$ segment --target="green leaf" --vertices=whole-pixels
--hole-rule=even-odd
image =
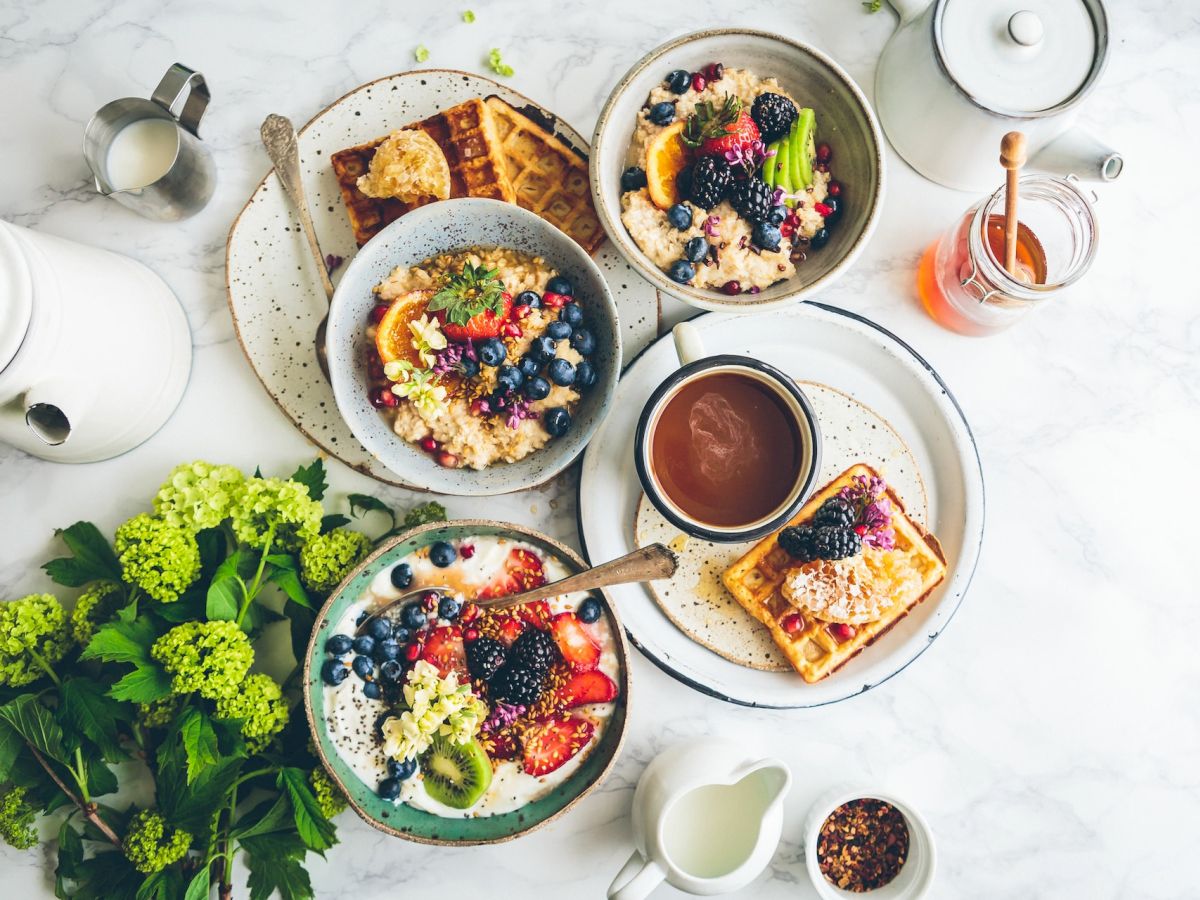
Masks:
[[[179,732],[187,759],[187,781],[190,785],[201,771],[218,762],[220,758],[217,735],[212,723],[208,717],[195,707],[190,707],[185,711],[179,726]]]
[[[338,528],[343,527],[349,524],[351,520],[346,516],[339,513],[325,515],[321,520],[320,531],[321,534],[326,534]]]
[[[206,599],[206,615],[209,620],[224,620],[231,621],[236,619],[246,590],[238,571],[242,561],[242,551],[236,551],[225,559],[218,567],[208,588]]]
[[[119,788],[117,776],[98,756],[86,761],[86,771],[87,777],[88,791],[92,798],[102,797],[116,792]]]
[[[151,607],[155,616],[172,625],[195,620],[204,620],[206,616],[206,599],[208,578],[201,577],[176,600],[168,603],[154,603]]]
[[[172,866],[146,877],[136,895],[137,900],[177,900],[183,892],[183,876],[178,866]]]
[[[74,555],[70,557],[56,559],[44,565],[44,569],[56,583],[76,587],[101,579],[121,581],[121,566],[112,548],[96,526],[89,522],[79,521],[67,528],[56,531]]]
[[[157,665],[152,663],[137,663],[134,669],[119,680],[109,691],[109,695],[115,699],[136,703],[149,703],[163,698],[171,694],[171,676]]]
[[[108,662],[122,662],[141,663],[150,661],[150,648],[159,635],[152,621],[145,616],[129,621],[127,616],[128,608],[120,611],[117,620],[99,627],[88,645],[81,654],[81,659],[101,659]]]
[[[445,521],[447,517],[446,509],[440,502],[430,501],[412,508],[406,514],[402,524],[403,528],[408,529],[438,521]]]
[[[0,784],[9,781],[12,768],[22,750],[26,747],[24,740],[18,732],[7,723],[0,722]]]
[[[302,465],[291,475],[289,480],[302,484],[307,488],[310,496],[313,500],[322,500],[327,487],[326,474],[322,459],[318,458],[306,467]]]
[[[108,696],[102,683],[89,678],[76,677],[63,682],[60,691],[61,701],[59,709],[60,719],[73,730],[80,732],[96,745],[105,759],[114,763],[128,756],[119,745],[117,724],[126,717],[118,703]]]
[[[55,873],[55,896],[64,900],[68,897],[66,882],[75,879],[79,868],[84,858],[82,839],[71,823],[70,816],[61,825],[58,834],[58,852]]]
[[[179,733],[176,729],[158,747],[155,760],[157,766],[156,793],[159,809],[172,824],[196,835],[208,833],[215,816],[227,806],[229,792],[240,773],[244,760],[240,758],[225,758],[203,770],[189,783],[187,776],[188,759]]]
[[[99,853],[78,865],[75,881],[76,885],[72,896],[78,900],[136,900],[143,878],[122,853],[113,851]]]
[[[316,619],[316,612],[310,609],[300,609],[294,608],[290,610],[289,621],[289,627],[292,652],[298,663],[305,658],[308,645]]]
[[[189,884],[184,896],[184,900],[208,900],[210,893],[210,875],[208,867],[202,867],[196,873]]]
[[[290,799],[286,794],[280,793],[273,802],[268,799],[240,818],[230,835],[235,839],[240,840],[260,835],[283,831],[290,831],[294,828]]]
[[[303,607],[311,609],[312,605],[307,593],[300,580],[299,571],[295,558],[287,554],[272,554],[267,557],[267,580],[275,584],[294,602]]]
[[[306,774],[301,769],[286,767],[280,770],[278,781],[280,788],[286,789],[290,798],[297,832],[304,843],[311,850],[320,852],[332,846],[336,841],[336,830],[332,823],[321,813],[320,807],[309,785]]]
[[[395,528],[396,520],[395,512],[382,501],[372,495],[353,493],[346,496],[350,505],[352,514],[356,519],[369,512],[378,512],[388,516],[391,522],[391,526]]]
[[[48,709],[41,705],[35,695],[28,694],[17,697],[0,708],[0,719],[12,728],[31,746],[48,758],[68,766],[61,729]]]
[[[196,538],[199,549],[201,568],[201,581],[208,581],[226,556],[226,534],[223,528],[217,527],[202,530],[196,533]]]
[[[247,838],[241,842],[249,875],[247,883],[251,900],[269,900],[277,890],[282,900],[308,900],[314,895],[308,874],[301,863],[305,850],[304,846],[295,836],[278,833]]]

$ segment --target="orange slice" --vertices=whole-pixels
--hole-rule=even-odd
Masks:
[[[417,290],[401,296],[394,300],[379,323],[375,340],[378,353],[382,362],[386,363],[398,360],[406,360],[419,367],[420,361],[412,340],[413,336],[409,328],[409,323],[421,317],[426,312],[429,299],[433,292],[428,290]]]
[[[657,207],[664,210],[679,202],[679,194],[675,179],[690,161],[690,151],[680,138],[686,124],[685,120],[680,120],[660,132],[647,147],[646,173],[650,198]]]

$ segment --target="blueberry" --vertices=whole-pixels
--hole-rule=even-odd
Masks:
[[[549,324],[546,329],[545,334],[555,340],[561,340],[570,338],[573,326],[565,321],[559,320]]]
[[[570,344],[577,352],[584,356],[588,356],[596,350],[596,340],[593,334],[587,329],[582,327],[577,329],[571,334]]]
[[[499,368],[497,375],[497,384],[502,387],[512,391],[519,389],[525,380],[525,376],[519,367],[508,365],[504,365]]]
[[[410,629],[402,626],[395,626],[393,637],[399,644],[403,645],[407,643],[411,637],[411,633]]]
[[[556,341],[552,338],[544,335],[537,338],[532,342],[529,353],[534,358],[543,362],[548,361],[556,356]]]
[[[699,263],[705,259],[709,251],[709,245],[707,240],[703,237],[698,236],[691,239],[685,244],[684,255],[687,260],[693,263]]]
[[[587,360],[582,360],[576,367],[575,372],[576,378],[575,383],[578,388],[586,389],[595,385],[598,377],[596,370],[593,364]]]
[[[555,275],[549,279],[546,286],[546,291],[566,296],[573,296],[573,284],[569,279],[561,275]]]
[[[382,695],[382,689],[379,683],[372,681],[368,681],[363,684],[362,688],[362,692],[365,697],[375,700],[381,699]]]
[[[567,359],[557,358],[550,362],[547,368],[547,374],[552,382],[560,386],[570,386],[576,380],[576,374],[575,367]]]
[[[767,222],[772,225],[778,226],[784,221],[787,216],[787,211],[783,205],[773,207],[767,218]]]
[[[679,283],[689,283],[696,273],[693,265],[685,260],[681,259],[676,261],[669,267],[668,274],[671,279]]]
[[[361,635],[354,639],[352,646],[355,653],[361,655],[368,656],[374,651],[375,645],[375,639],[368,634]]]
[[[647,186],[647,179],[645,171],[640,167],[634,166],[628,168],[622,173],[620,181],[621,189],[625,192],[634,191]]]
[[[464,357],[460,362],[459,366],[464,376],[468,378],[472,378],[478,375],[480,370],[480,365],[478,360]]]
[[[526,398],[532,401],[542,400],[550,394],[551,386],[548,380],[540,376],[534,376],[525,383],[523,392]]]
[[[360,655],[355,657],[353,661],[352,667],[355,673],[361,678],[365,679],[372,675],[374,671],[374,661],[368,656],[364,656]]]
[[[838,197],[827,197],[823,202],[832,211],[824,217],[826,223],[832,223],[840,214],[841,209]]]
[[[439,603],[438,608],[438,615],[440,619],[452,620],[457,617],[460,611],[460,606],[457,600],[452,597],[443,597]]]
[[[344,634],[335,634],[327,640],[325,647],[326,652],[330,653],[336,656],[341,656],[350,652],[353,642],[352,638]]]
[[[379,782],[377,789],[377,793],[382,799],[389,800],[394,800],[398,798],[401,792],[401,784],[399,780],[389,777]]]
[[[598,620],[602,614],[602,608],[600,603],[594,597],[588,597],[579,606],[576,614],[579,619],[586,623],[592,623]]]
[[[828,242],[830,234],[827,228],[820,228],[810,239],[810,245],[812,249],[820,249]]]
[[[388,760],[388,770],[392,777],[400,781],[408,780],[417,772],[418,764],[416,757],[410,757],[398,762],[393,759]]]
[[[665,101],[656,104],[651,107],[648,113],[648,119],[654,124],[661,126],[665,126],[670,124],[674,121],[676,113],[674,102]]]
[[[671,91],[677,94],[682,94],[687,92],[691,85],[692,79],[691,73],[685,70],[673,70],[666,77],[665,82]]]
[[[400,563],[391,570],[390,577],[391,582],[394,587],[400,590],[407,589],[411,584],[413,576],[413,571],[410,565],[406,563]]]
[[[577,303],[570,303],[563,306],[559,313],[559,319],[574,328],[582,324],[584,319],[584,315],[582,310]]]
[[[527,379],[535,377],[541,373],[543,363],[532,356],[527,355],[520,360],[518,367],[522,373]]]
[[[395,639],[390,637],[377,644],[373,658],[379,663],[397,659],[400,653],[401,647],[400,643]]]
[[[477,352],[480,360],[484,365],[493,366],[499,366],[507,359],[507,350],[503,342],[496,338],[488,338],[479,344]]]
[[[753,229],[751,242],[761,249],[771,251],[778,250],[782,236],[779,227],[767,223],[756,223]]]
[[[556,407],[546,411],[543,416],[543,424],[550,436],[559,437],[566,434],[571,425],[571,418],[567,410],[562,407]]]
[[[532,308],[540,308],[542,304],[541,296],[536,292],[531,290],[527,290],[520,293],[514,298],[513,302],[515,306],[528,306]]]
[[[431,562],[436,566],[440,568],[445,568],[452,564],[457,557],[457,552],[451,544],[445,541],[438,541],[430,546],[429,557]]]
[[[403,673],[403,667],[399,661],[395,659],[384,661],[380,666],[380,679],[385,682],[393,684],[399,682]]]
[[[378,642],[383,641],[391,637],[392,630],[390,622],[388,619],[381,617],[370,621],[367,628],[367,633]]]
[[[402,609],[400,618],[404,626],[412,630],[418,629],[422,627],[426,624],[427,618],[426,614],[418,601],[413,601],[406,604]]]
[[[362,625],[370,615],[366,610],[362,610],[356,618],[355,622],[356,628]]]
[[[343,682],[351,670],[340,659],[327,659],[323,664],[321,670],[322,679],[329,685],[337,686]]]
[[[670,207],[667,212],[667,216],[668,220],[673,227],[679,230],[685,230],[691,226],[693,217],[691,209],[686,204],[680,203]]]

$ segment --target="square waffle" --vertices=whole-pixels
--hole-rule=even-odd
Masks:
[[[445,154],[451,174],[451,197],[482,197],[514,202],[516,198],[502,151],[495,119],[487,105],[480,99],[472,99],[406,127],[422,130],[429,134]],[[433,198],[411,205],[394,198],[370,198],[357,188],[357,178],[366,173],[377,148],[387,137],[383,136],[371,142],[334,153],[331,160],[357,243],[360,247],[385,226],[416,206],[433,202]]]
[[[945,577],[946,563],[938,541],[909,518],[895,494],[889,489],[888,497],[893,506],[892,523],[895,535],[895,551],[920,572],[919,584],[901,596],[893,596],[893,604],[879,619],[855,626],[855,635],[842,643],[834,638],[827,623],[802,612],[802,627],[793,633],[786,632],[779,624],[783,618],[799,611],[784,599],[780,589],[794,561],[777,543],[777,532],[762,540],[723,573],[724,585],[744,609],[767,627],[773,639],[796,671],[810,684],[818,681],[835,671],[890,629],[933,590]],[[858,464],[845,471],[811,497],[788,525],[799,525],[810,519],[825,501],[834,496],[857,475],[869,477],[877,474],[870,466]]]
[[[485,100],[495,118],[507,165],[508,175],[520,206],[533,212],[570,236],[590,254],[598,248],[605,236],[592,202],[586,161],[571,146],[493,94]]]

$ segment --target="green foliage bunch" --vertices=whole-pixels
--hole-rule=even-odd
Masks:
[[[42,567],[58,585],[83,589],[70,616],[51,593],[0,603],[0,838],[21,849],[37,845],[39,816],[65,809],[57,835],[56,897],[83,900],[202,900],[216,883],[222,898],[232,897],[232,860],[240,855],[249,870],[248,897],[304,900],[314,895],[303,861],[308,853],[322,854],[337,841],[332,818],[345,808],[346,800],[318,763],[303,716],[293,714],[302,690],[300,669],[320,601],[371,551],[373,540],[347,527],[352,519],[323,509],[325,470],[319,459],[284,479],[245,475],[235,467],[196,461],[174,469],[153,499],[153,513],[138,514],[117,528],[112,545],[92,523],[78,522],[58,533],[71,553]],[[438,504],[424,504],[400,521],[374,496],[349,495],[351,516],[379,511],[390,518],[390,528],[376,540],[446,514]],[[146,772],[153,779],[154,808],[117,804],[113,798],[125,779],[144,782]],[[285,652],[279,666],[268,667],[258,651],[272,642]]]

